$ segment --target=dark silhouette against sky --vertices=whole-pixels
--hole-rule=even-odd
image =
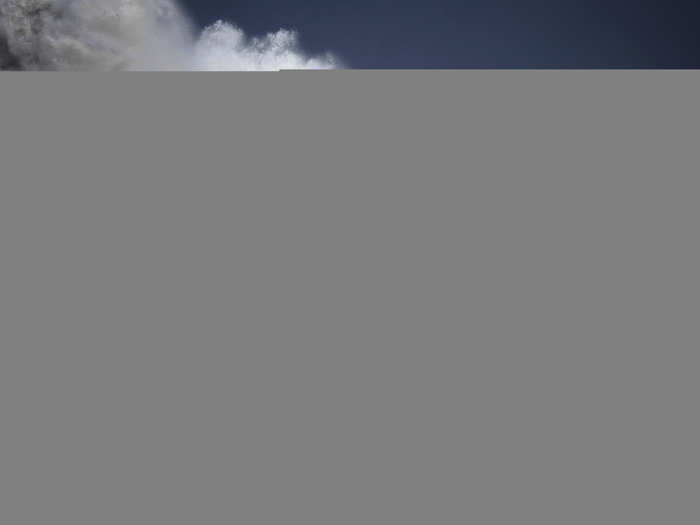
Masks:
[[[350,2],[311,0],[181,0],[191,15],[202,26],[221,18],[237,23],[249,36],[283,28],[298,29],[303,47],[312,54],[332,50],[352,68],[683,68],[700,66],[700,38],[698,34],[698,9],[695,3],[631,0],[439,0],[427,1],[405,0],[355,0]]]

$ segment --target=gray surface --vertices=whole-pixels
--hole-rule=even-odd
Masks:
[[[700,515],[699,357],[700,79],[698,72],[340,72],[329,73],[80,75],[0,73],[0,522],[7,525],[412,524],[696,524]]]

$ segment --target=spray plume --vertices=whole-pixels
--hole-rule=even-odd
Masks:
[[[341,66],[331,53],[320,57],[309,57],[300,50],[297,33],[285,29],[262,37],[249,38],[236,26],[222,21],[216,22],[197,35],[191,21],[176,0],[0,0],[0,69],[39,70],[269,70],[292,69],[332,69]]]

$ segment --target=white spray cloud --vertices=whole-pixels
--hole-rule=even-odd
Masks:
[[[200,35],[196,35],[191,21],[175,0],[0,0],[0,69],[53,70],[268,70],[291,69],[329,69],[340,67],[338,60],[330,54],[319,57],[309,57],[301,51],[297,34],[293,31],[283,30],[260,37],[248,38],[241,29],[221,20],[206,28]]]

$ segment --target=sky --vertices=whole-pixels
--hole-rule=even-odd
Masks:
[[[249,34],[260,34],[282,28],[297,29],[303,48],[314,54],[331,50],[350,68],[684,68],[700,66],[700,8],[696,2],[631,0],[439,0],[426,1],[406,0],[355,0],[346,2],[318,0],[182,0],[185,6],[197,23],[203,26],[221,18],[234,22]]]
[[[302,0],[0,0],[0,69],[89,70],[253,70],[352,68],[356,69],[574,68],[579,69],[618,68],[700,68],[700,39],[698,29],[700,6],[684,0],[668,2],[641,0],[355,0],[351,2]]]

